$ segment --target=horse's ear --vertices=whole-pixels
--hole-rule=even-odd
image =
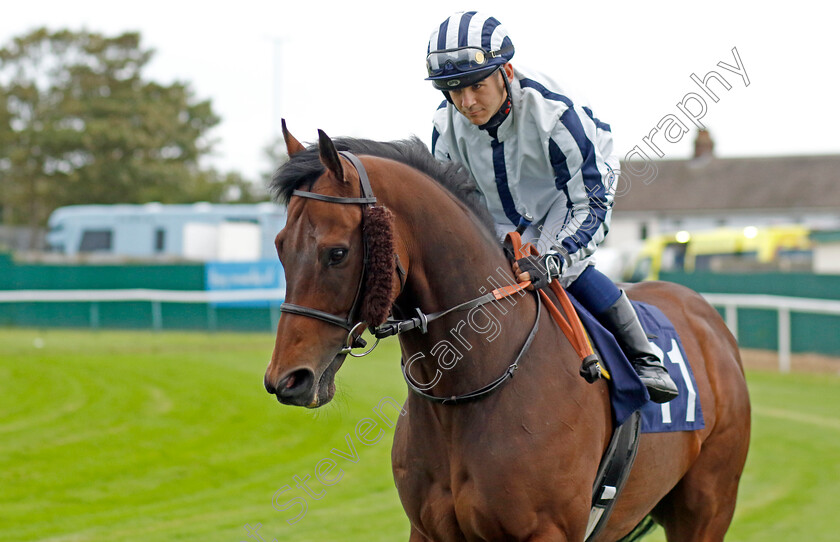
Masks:
[[[281,123],[283,136],[287,149],[288,156],[291,156],[297,153],[305,150],[304,146],[289,132],[287,128],[285,119],[281,119]]]
[[[343,167],[339,158],[339,156],[334,144],[326,133],[319,129],[319,144],[320,160],[335,177],[340,181],[344,181]]]

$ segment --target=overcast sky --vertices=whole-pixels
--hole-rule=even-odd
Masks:
[[[836,14],[827,12],[828,3],[806,0],[790,3],[721,1],[541,2],[484,0],[479,3],[433,0],[419,2],[302,0],[214,2],[147,0],[143,2],[34,0],[10,3],[0,21],[0,42],[40,26],[91,30],[113,35],[130,29],[142,32],[143,46],[157,50],[146,76],[161,82],[188,81],[198,98],[210,100],[223,121],[213,134],[219,141],[211,164],[254,178],[270,168],[261,151],[279,131],[279,117],[285,117],[292,132],[303,142],[315,141],[318,127],[334,136],[347,135],[387,141],[417,135],[429,144],[431,115],[443,97],[425,81],[425,53],[430,32],[454,11],[475,9],[492,14],[506,26],[517,50],[513,62],[547,73],[570,89],[570,96],[587,101],[600,119],[612,125],[617,151],[622,157],[637,144],[654,158],[654,153],[642,140],[670,113],[693,129],[679,143],[668,143],[660,133],[651,139],[667,159],[689,156],[695,127],[677,106],[692,92],[703,98],[707,108],[701,122],[712,132],[718,156],[840,153],[838,90],[838,46]],[[716,103],[691,80],[692,73],[701,78],[714,69],[732,86],[728,91],[714,81],[709,86],[719,99]],[[718,66],[719,61],[737,67],[732,49],[736,48],[747,78]],[[689,96],[688,111],[699,111],[700,103]],[[785,11],[767,6],[786,5]]]

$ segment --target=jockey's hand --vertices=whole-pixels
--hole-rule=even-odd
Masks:
[[[549,284],[551,280],[558,279],[562,273],[563,261],[558,254],[550,253],[542,256],[527,256],[516,261],[513,266],[513,269],[516,274],[518,282],[531,281],[531,285],[526,289],[530,290],[543,288]]]

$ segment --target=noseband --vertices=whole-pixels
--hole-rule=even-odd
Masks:
[[[364,348],[367,344],[361,337],[361,332],[369,323],[355,320],[362,297],[363,285],[370,266],[369,241],[365,232],[365,208],[373,207],[377,200],[373,193],[366,170],[360,160],[350,152],[339,151],[351,163],[359,174],[361,198],[324,195],[304,190],[294,190],[291,195],[336,204],[354,204],[363,206],[362,219],[362,235],[364,251],[362,270],[353,303],[346,317],[341,317],[321,310],[285,302],[280,307],[281,312],[313,318],[347,330],[348,336],[339,354],[348,354],[355,357],[362,357],[371,352],[382,338],[403,333],[417,328],[422,333],[426,333],[428,324],[451,313],[471,309],[503,298],[522,291],[528,283],[509,286],[495,290],[479,297],[431,314],[426,314],[416,308],[417,317],[399,320],[391,319],[371,329],[377,341],[368,350],[360,354],[353,353],[352,348]],[[537,315],[530,333],[514,361],[499,378],[490,384],[467,394],[451,397],[439,397],[428,394],[413,382],[404,363],[402,367],[405,379],[412,391],[432,401],[444,404],[457,404],[478,400],[492,393],[503,385],[513,376],[519,365],[520,360],[528,349],[536,334],[540,316],[540,304],[537,296]],[[404,271],[397,264],[401,285]]]
[[[348,331],[348,338],[339,354],[350,354],[354,356],[361,356],[367,354],[353,354],[350,349],[366,347],[366,343],[361,337],[361,332],[357,335],[357,330],[364,329],[365,321],[354,322],[355,316],[358,312],[361,300],[362,288],[368,268],[369,260],[369,249],[367,239],[363,232],[363,256],[362,271],[353,303],[346,317],[341,317],[321,310],[285,302],[280,307],[281,312],[299,315],[317,319],[342,328]],[[353,165],[357,172],[360,179],[361,197],[356,198],[325,195],[303,190],[294,190],[291,195],[335,204],[356,204],[366,207],[373,206],[377,200],[373,193],[366,170],[360,160],[350,152],[340,151],[339,153],[347,159]],[[364,223],[364,211],[361,219]],[[371,350],[377,345],[375,343]]]
[[[338,316],[321,310],[285,302],[280,307],[281,312],[313,318],[348,330],[348,336],[338,355],[347,354],[360,358],[371,352],[382,338],[401,334],[415,329],[425,334],[429,323],[454,312],[467,310],[502,299],[522,291],[530,285],[530,281],[499,288],[484,295],[431,314],[425,314],[419,308],[415,309],[417,316],[403,319],[388,318],[380,323],[356,321],[362,296],[363,285],[371,266],[370,242],[365,231],[365,219],[376,202],[366,170],[360,160],[350,152],[339,151],[356,169],[360,185],[360,197],[346,197],[325,195],[303,190],[294,190],[291,195],[336,204],[354,204],[362,206],[362,236],[364,253],[360,278],[352,305],[346,317]],[[457,396],[441,397],[429,394],[411,380],[404,360],[402,366],[404,378],[413,392],[433,402],[448,405],[456,405],[478,400],[490,395],[512,378],[521,360],[535,338],[541,315],[541,298],[551,309],[552,316],[577,352],[583,363],[581,374],[598,360],[588,343],[581,324],[563,289],[556,282],[551,285],[566,313],[567,322],[543,291],[534,290],[537,307],[536,316],[530,332],[512,364],[493,382],[477,390]],[[368,324],[376,340],[373,346],[361,354],[353,354],[352,348],[365,348],[366,343],[361,337],[361,333]],[[512,245],[514,254],[523,253],[518,231],[507,236]],[[397,254],[393,254],[401,287],[405,286],[406,273],[400,264]],[[375,227],[376,221],[372,216],[368,216],[370,225]]]

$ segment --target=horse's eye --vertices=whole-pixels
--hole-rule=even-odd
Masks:
[[[336,265],[342,262],[345,258],[347,256],[348,250],[343,248],[335,248],[330,250],[329,257],[329,265]]]

